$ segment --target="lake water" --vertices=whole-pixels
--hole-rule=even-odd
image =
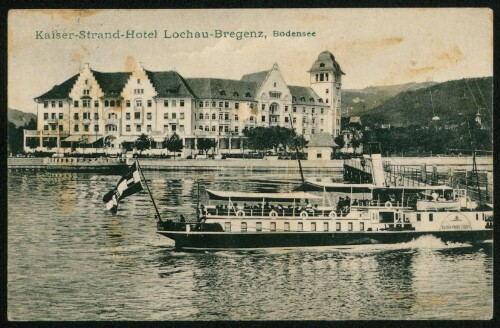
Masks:
[[[174,250],[172,241],[155,233],[154,209],[146,192],[130,196],[121,203],[117,216],[105,211],[101,196],[118,182],[119,176],[84,173],[60,173],[9,171],[8,194],[8,319],[13,320],[308,320],[393,319],[487,319],[492,317],[493,295],[493,260],[491,243],[446,245],[430,235],[405,244],[325,248],[248,251],[188,252]],[[226,170],[217,172],[144,172],[164,218],[195,215],[197,188],[196,181],[200,181],[201,200],[205,200],[204,189],[259,191],[291,191],[298,181],[298,176]]]

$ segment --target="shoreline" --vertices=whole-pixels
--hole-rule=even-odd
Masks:
[[[211,170],[240,169],[254,171],[276,171],[295,172],[299,170],[298,162],[294,160],[262,159],[226,159],[222,160],[214,159],[196,159],[198,160],[141,158],[139,163],[144,170]],[[468,156],[460,157],[389,157],[383,158],[384,162],[394,165],[421,166],[425,164],[428,170],[435,166],[438,171],[447,171],[448,169],[459,170],[472,170],[472,157]],[[83,168],[93,168],[97,169],[102,168],[106,167],[99,163],[91,164],[85,163],[73,163],[67,164],[51,162],[56,159],[38,158],[8,157],[8,169],[29,169],[52,170],[57,169],[69,171],[79,171]],[[337,172],[343,169],[344,160],[301,160],[303,171]],[[489,156],[476,157],[476,161],[479,171],[493,171],[493,157]],[[133,163],[134,159],[128,159],[120,165],[129,165]]]

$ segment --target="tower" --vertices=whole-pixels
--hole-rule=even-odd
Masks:
[[[329,133],[335,136],[339,135],[341,127],[341,114],[340,110],[341,104],[341,76],[346,74],[341,69],[339,64],[337,63],[333,54],[328,51],[321,52],[317,59],[313,64],[311,68],[308,72],[310,73],[310,86],[322,100],[330,106],[328,116],[326,122],[324,131]]]

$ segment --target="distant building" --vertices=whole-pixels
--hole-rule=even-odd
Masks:
[[[38,121],[37,131],[25,131],[24,145],[26,150],[35,145],[44,150],[55,145],[59,149],[91,148],[97,151],[120,152],[123,147],[130,149],[141,133],[152,137],[152,148],[162,149],[162,141],[175,133],[183,139],[184,155],[197,149],[197,138],[210,138],[215,140],[217,153],[240,152],[244,150],[242,129],[260,126],[277,126],[292,127],[309,141],[316,134],[322,132],[334,137],[340,133],[341,77],[343,73],[331,52],[325,51],[320,54],[310,69],[310,87],[287,85],[277,63],[269,70],[245,75],[239,80],[208,78],[185,78],[175,71],[154,72],[147,70],[140,64],[131,72],[104,73],[93,70],[86,63],[79,73],[36,98]]]
[[[333,139],[333,136],[325,132],[321,132],[312,136],[309,142],[307,151],[308,155],[308,160],[325,159],[327,160],[331,159],[333,149],[336,145]]]

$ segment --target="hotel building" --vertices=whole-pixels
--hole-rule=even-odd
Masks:
[[[26,130],[24,137],[24,150],[56,148],[65,150],[91,146],[95,151],[118,152],[127,144],[132,145],[142,133],[151,137],[154,142],[153,148],[161,148],[162,141],[175,133],[183,140],[184,156],[196,150],[197,138],[211,138],[215,140],[217,153],[243,152],[243,129],[248,128],[277,126],[292,127],[308,140],[316,133],[325,132],[335,137],[340,131],[341,78],[343,73],[331,52],[325,51],[320,54],[308,72],[310,76],[310,87],[287,85],[277,64],[268,70],[244,75],[240,80],[209,78],[185,78],[175,71],[156,72],[147,70],[139,63],[132,72],[105,73],[92,70],[88,64],[83,65],[79,73],[36,98],[38,121],[37,130]]]

